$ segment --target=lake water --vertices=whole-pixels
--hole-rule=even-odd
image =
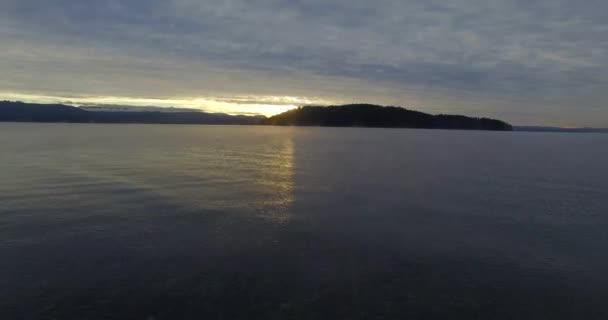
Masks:
[[[144,125],[0,124],[0,319],[608,319],[608,134],[579,134],[380,129]]]

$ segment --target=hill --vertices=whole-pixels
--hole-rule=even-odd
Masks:
[[[248,125],[257,124],[265,117],[253,116],[231,115],[215,113],[210,113],[194,111],[179,111],[169,110],[172,112],[154,111],[91,111],[76,107],[59,104],[37,104],[18,102],[0,101],[0,121],[9,122],[59,122],[82,123],[135,123],[166,124],[233,124]]]
[[[513,127],[503,121],[485,118],[476,118],[457,115],[433,115],[397,107],[388,107],[366,104],[353,104],[347,105],[323,107],[319,106],[309,106],[297,108],[269,118],[262,120],[262,124],[269,125],[292,126],[322,126],[345,127],[372,127],[405,128],[452,129],[479,130],[512,131]]]

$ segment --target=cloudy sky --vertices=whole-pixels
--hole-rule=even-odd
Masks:
[[[250,114],[274,114],[298,105],[358,102],[398,105],[433,113],[455,113],[499,118],[519,125],[608,126],[608,0],[441,0],[140,0],[0,0],[0,99],[95,104],[143,105],[193,107],[211,111]]]

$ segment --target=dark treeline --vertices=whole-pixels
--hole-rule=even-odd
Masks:
[[[241,124],[248,125],[257,124],[265,117],[251,116],[235,116],[224,114],[209,113],[201,112],[168,112],[146,111],[89,111],[76,107],[58,104],[35,104],[18,102],[0,101],[0,121],[21,122],[61,122],[84,123],[140,123],[163,124]]]
[[[317,106],[302,107],[262,120],[263,124],[270,125],[293,126],[323,126],[346,127],[382,127],[405,128],[452,129],[484,130],[513,131],[512,126],[502,121],[485,118],[476,118],[457,115],[433,115],[397,107],[385,107],[367,104],[353,104],[349,105],[323,107]]]
[[[435,129],[501,130],[506,131],[513,130],[512,126],[502,121],[484,118],[477,118],[455,115],[432,115],[396,107],[387,107],[365,104],[357,104],[325,107],[315,106],[302,107],[268,118],[257,116],[232,115],[192,111],[176,112],[146,111],[91,111],[76,107],[58,104],[35,104],[19,102],[0,101],[0,121],[23,122],[63,122],[86,123],[142,123],[165,124],[235,124],[252,125],[257,124],[272,125],[358,127],[430,128]]]

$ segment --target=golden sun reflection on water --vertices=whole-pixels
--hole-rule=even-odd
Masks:
[[[260,212],[260,216],[271,220],[279,224],[285,224],[291,219],[290,209],[294,199],[294,144],[292,138],[286,138],[282,143],[277,154],[273,155],[265,165],[267,169],[263,176],[255,182],[263,189],[271,193],[257,205]]]

